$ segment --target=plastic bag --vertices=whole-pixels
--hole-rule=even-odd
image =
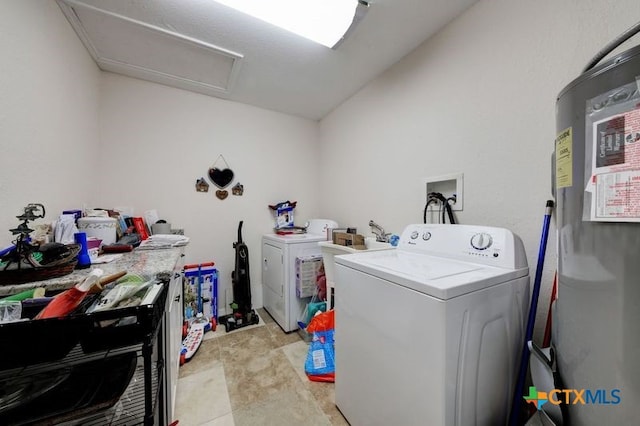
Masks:
[[[148,281],[143,283],[137,282],[125,282],[117,284],[114,288],[103,294],[99,302],[87,310],[88,313],[101,311],[111,309],[120,305],[124,301],[143,291],[148,289],[153,283],[153,281]],[[138,305],[140,303],[141,297],[137,303]]]
[[[334,336],[334,310],[318,314],[313,317],[310,322],[307,331],[312,333],[312,338],[305,363],[305,372],[311,381],[328,382],[335,382],[335,359]]]
[[[0,323],[19,321],[22,315],[22,303],[19,301],[0,301]]]

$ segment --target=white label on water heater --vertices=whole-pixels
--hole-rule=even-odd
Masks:
[[[636,108],[629,111],[614,115],[593,123],[592,132],[593,137],[592,156],[592,177],[586,191],[592,191],[591,204],[591,221],[629,222],[640,222],[640,108]]]
[[[557,134],[556,143],[556,188],[572,187],[573,183],[572,170],[573,166],[572,143],[572,128],[570,127]]]

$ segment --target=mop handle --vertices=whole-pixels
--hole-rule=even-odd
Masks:
[[[535,277],[531,303],[528,320],[526,334],[526,340],[524,346],[528,348],[527,342],[532,339],[534,328],[538,301],[540,290],[545,257],[551,216],[554,205],[553,201],[549,200],[548,199],[545,211],[544,221],[541,240]]]
[[[549,230],[550,220],[555,203],[551,200],[547,200],[546,205],[536,271],[527,324],[523,348],[521,354],[520,367],[512,403],[512,409],[509,422],[510,426],[516,426],[520,417],[520,408],[522,404],[522,400],[524,384],[528,367],[529,352],[528,341],[532,339],[539,295]]]

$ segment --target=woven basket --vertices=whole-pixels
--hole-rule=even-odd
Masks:
[[[6,271],[0,271],[0,285],[19,284],[36,281],[40,281],[63,276],[70,274],[74,269],[77,263],[77,259],[73,259],[73,260],[63,264],[46,267],[4,270]]]
[[[78,244],[70,244],[66,246],[68,250],[61,258],[50,262],[45,265],[38,263],[31,252],[23,260],[22,266],[19,270],[15,264],[8,266],[12,267],[4,270],[0,270],[0,285],[19,284],[36,281],[40,281],[63,276],[72,273],[77,263],[77,255],[82,247]]]
[[[81,249],[81,244],[67,244],[65,253],[60,255],[60,258],[52,260],[47,263],[42,263],[37,260],[34,255],[34,254],[38,252],[32,252],[26,256],[26,259],[29,264],[36,268],[51,267],[60,265],[64,265],[68,263],[72,260],[77,257]]]

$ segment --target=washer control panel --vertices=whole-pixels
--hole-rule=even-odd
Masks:
[[[410,235],[411,240],[417,240],[420,235],[422,238],[422,240],[427,241],[431,239],[431,233],[428,231],[424,231],[421,233],[418,231],[412,231]]]
[[[472,236],[470,241],[471,245],[474,249],[481,250],[485,250],[490,248],[493,242],[493,238],[490,233],[483,232],[479,232]]]
[[[415,224],[406,227],[400,238],[398,249],[404,251],[452,258],[497,266],[510,267],[526,267],[526,257],[521,239],[507,229],[492,227],[465,225],[426,224]]]

